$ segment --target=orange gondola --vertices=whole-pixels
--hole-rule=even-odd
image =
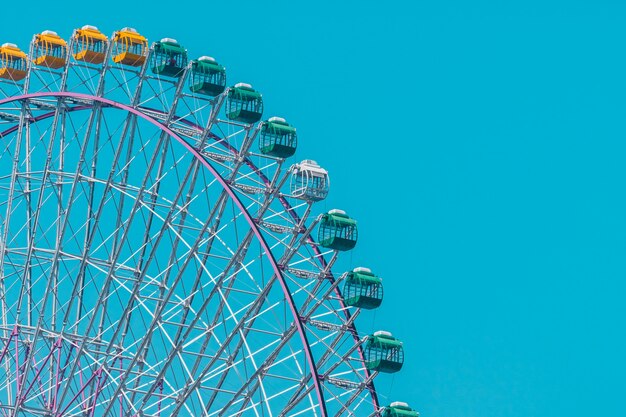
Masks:
[[[75,60],[87,62],[93,64],[101,64],[104,62],[106,55],[106,49],[108,42],[108,38],[98,30],[95,26],[86,25],[81,28],[75,30],[73,37],[73,56]]]
[[[0,78],[16,81],[24,79],[27,73],[27,55],[18,48],[15,44],[9,43],[5,43],[0,46]]]
[[[34,36],[33,43],[33,63],[36,65],[43,66],[54,69],[57,69],[65,66],[67,62],[68,47],[65,41],[58,36],[56,32],[47,30]]]
[[[114,34],[113,41],[114,48],[112,58],[115,63],[138,67],[145,63],[148,53],[148,43],[146,38],[141,35],[134,29],[129,27],[125,27]]]

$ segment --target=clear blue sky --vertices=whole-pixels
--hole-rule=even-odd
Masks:
[[[299,129],[300,144],[296,159],[314,158],[331,172],[332,190],[326,208],[342,208],[359,220],[361,241],[346,262],[370,267],[385,278],[386,301],[378,312],[362,314],[357,325],[362,333],[386,328],[406,342],[407,361],[401,374],[381,377],[376,382],[383,403],[406,400],[426,417],[626,416],[626,193],[626,3],[614,1],[327,1],[312,2],[210,1],[152,2],[148,7],[136,2],[37,2],[4,2],[0,38],[26,47],[33,33],[50,28],[67,38],[74,27],[92,23],[108,34],[124,26],[133,26],[152,40],[173,36],[189,49],[191,56],[211,55],[227,66],[229,82],[247,81],[264,93],[267,116],[282,115]]]

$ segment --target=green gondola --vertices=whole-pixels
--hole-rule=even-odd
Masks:
[[[291,156],[295,153],[297,144],[297,138],[296,129],[288,124],[285,119],[278,117],[273,117],[262,123],[260,130],[259,149],[264,154],[280,158],[287,158]]]
[[[187,65],[187,52],[176,40],[169,38],[165,38],[160,41],[154,43],[152,54],[152,72],[158,75],[172,77],[179,77],[183,74],[184,70]]]
[[[394,373],[399,371],[402,367],[404,360],[404,353],[402,343],[388,332],[383,331],[379,331],[368,337],[365,348],[365,365],[368,370],[373,371],[377,371],[385,373]]]
[[[383,298],[383,292],[382,279],[373,274],[369,268],[359,267],[348,273],[344,283],[343,294],[346,304],[350,306],[366,309],[375,309],[381,305]]]
[[[261,118],[263,111],[263,104],[262,95],[253,89],[251,85],[244,83],[239,83],[229,89],[226,106],[226,115],[228,119],[250,124],[258,122]]]
[[[318,241],[321,246],[331,249],[341,251],[351,250],[355,247],[358,237],[357,224],[356,220],[349,218],[344,211],[335,209],[323,215],[320,224],[318,232]]]
[[[392,402],[389,406],[385,407],[382,413],[382,417],[419,417],[419,413],[411,408],[410,408],[408,404],[403,402]]]
[[[192,92],[210,96],[216,96],[220,94],[225,90],[226,84],[226,72],[224,67],[218,63],[213,57],[204,56],[192,61],[191,68],[190,85],[189,87]]]

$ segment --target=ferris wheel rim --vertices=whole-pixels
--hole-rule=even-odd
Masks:
[[[8,103],[45,97],[60,98],[73,98],[83,100],[91,100],[119,110],[126,111],[146,121],[169,135],[179,143],[211,173],[238,208],[246,220],[264,251],[267,258],[277,278],[294,319],[295,324],[301,340],[316,392],[320,408],[321,417],[329,417],[317,367],[312,352],[305,329],[298,313],[295,302],[280,268],[266,240],[252,217],[240,199],[223,177],[204,156],[184,139],[171,129],[152,117],[131,106],[99,96],[87,94],[62,91],[55,92],[42,92],[22,94],[0,99],[0,106]],[[17,129],[19,124],[1,133],[0,138],[11,132],[11,129]],[[86,110],[93,106],[85,105],[73,110]],[[45,120],[46,115],[41,115],[37,117]]]

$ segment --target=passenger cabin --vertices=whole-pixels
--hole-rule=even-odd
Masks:
[[[225,90],[226,82],[226,75],[225,68],[219,64],[217,62],[214,58],[207,56],[203,56],[192,62],[191,69],[190,85],[189,87],[192,92],[199,94],[207,95],[213,97],[221,94]]]
[[[381,305],[383,298],[383,292],[382,279],[373,274],[369,268],[357,267],[347,274],[343,290],[343,295],[346,303],[350,306],[366,309],[375,309]]]
[[[141,66],[145,63],[148,53],[148,43],[146,38],[141,35],[133,28],[129,27],[125,27],[119,31],[115,32],[113,38],[113,46],[112,59],[114,63],[137,67]]]
[[[358,237],[357,224],[356,220],[352,219],[342,210],[334,209],[322,216],[318,232],[318,243],[322,246],[333,250],[344,251],[352,249],[355,247]]]
[[[81,28],[74,31],[73,40],[73,56],[75,60],[95,64],[101,64],[104,62],[106,55],[106,49],[108,45],[108,38],[98,30],[95,26],[86,25]]]
[[[382,417],[419,417],[419,413],[411,408],[407,403],[403,402],[392,402],[389,406],[385,407],[382,413]]]
[[[394,373],[399,371],[402,367],[404,360],[404,354],[402,342],[394,337],[389,332],[383,331],[379,331],[368,337],[364,350],[365,358],[365,365],[368,370],[386,373]]]
[[[314,160],[304,160],[303,162],[296,164],[293,168],[290,186],[292,197],[301,199],[312,202],[321,201],[327,197],[329,190],[329,176],[327,171],[319,166]]]
[[[18,48],[15,44],[9,43],[5,43],[0,46],[0,78],[15,81],[19,81],[25,78],[27,74],[27,55]]]
[[[226,111],[226,115],[228,119],[250,124],[258,122],[261,118],[263,111],[263,104],[262,95],[258,92],[254,90],[250,84],[243,83],[239,83],[229,89],[227,98]]]
[[[152,72],[158,75],[172,77],[179,77],[183,74],[184,70],[187,65],[187,52],[175,39],[165,38],[160,41],[154,43],[152,54]]]
[[[43,66],[48,68],[57,69],[64,67],[67,63],[68,49],[66,42],[58,36],[56,32],[47,30],[39,34],[35,35],[32,45],[33,47],[33,55],[32,59],[34,64],[39,66]]]
[[[297,144],[297,138],[296,129],[288,124],[285,119],[278,117],[273,117],[262,123],[260,130],[259,148],[262,153],[271,156],[281,158],[287,158],[291,156],[295,153]]]

